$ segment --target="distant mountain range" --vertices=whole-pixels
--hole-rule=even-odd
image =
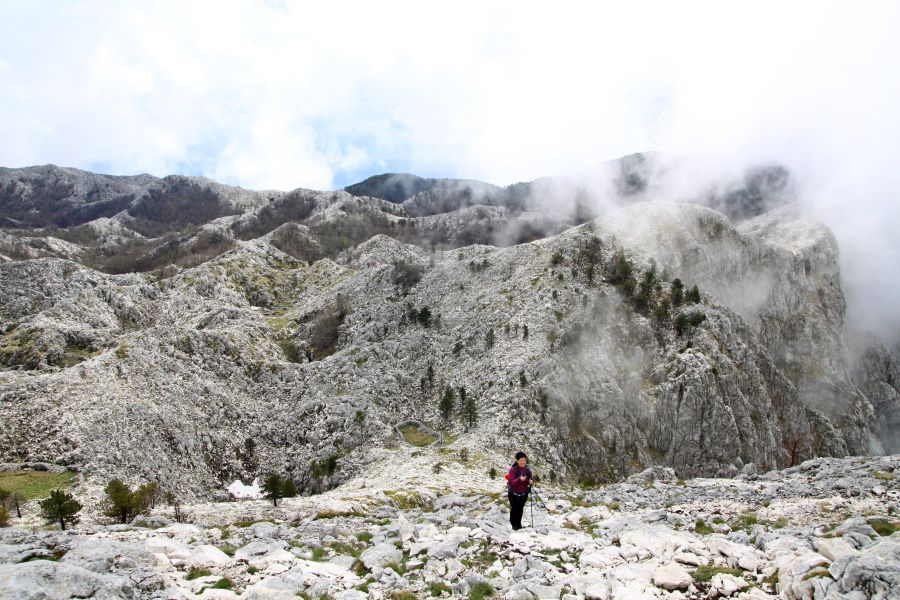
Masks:
[[[897,357],[877,339],[847,336],[837,243],[829,230],[793,205],[791,176],[782,166],[764,166],[680,202],[662,202],[656,157],[634,154],[580,177],[543,179],[501,187],[469,180],[425,179],[405,174],[382,174],[337,191],[250,191],[197,177],[110,176],[51,166],[0,170],[0,461],[44,461],[75,466],[90,474],[86,486],[101,486],[109,476],[157,480],[187,496],[207,496],[227,482],[278,471],[308,492],[329,488],[363,470],[374,448],[388,451],[400,441],[396,427],[412,420],[425,423],[454,447],[509,452],[523,447],[549,476],[572,482],[618,479],[654,463],[672,467],[682,475],[724,475],[789,466],[813,456],[900,451]]]

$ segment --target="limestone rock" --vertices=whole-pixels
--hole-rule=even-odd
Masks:
[[[676,563],[669,563],[656,569],[653,575],[653,584],[667,590],[681,590],[686,589],[691,584],[693,580],[690,574],[682,567]]]

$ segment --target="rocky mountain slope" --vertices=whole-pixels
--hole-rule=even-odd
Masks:
[[[250,192],[194,178],[111,178],[49,167],[45,187],[39,169],[2,171],[4,205],[17,225],[2,231],[0,275],[0,461],[49,461],[90,472],[85,494],[113,476],[158,481],[186,498],[209,497],[227,483],[277,470],[307,492],[324,491],[366,470],[376,450],[404,443],[396,427],[413,419],[441,432],[451,447],[533,453],[551,479],[569,482],[614,481],[651,465],[669,465],[682,477],[784,468],[814,457],[898,452],[896,424],[900,421],[896,358],[875,340],[849,354],[835,240],[827,228],[784,206],[737,221],[700,204],[644,201],[638,171],[629,172],[618,207],[581,223],[578,210],[550,212],[535,194],[545,184],[529,183],[528,203],[478,202],[472,186],[433,185],[404,200],[352,196],[349,192]],[[126,195],[127,208],[58,230],[77,210]],[[24,210],[38,189],[46,202]]]
[[[381,451],[369,469],[345,484],[321,495],[281,500],[277,507],[263,500],[183,506],[184,519],[176,523],[171,508],[160,508],[128,525],[110,525],[89,515],[67,532],[39,530],[31,507],[7,529],[0,529],[0,596],[23,599],[85,597],[116,598],[285,600],[298,597],[349,600],[400,598],[476,598],[592,600],[733,598],[747,600],[768,598],[849,600],[897,598],[900,587],[900,523],[897,519],[900,463],[896,457],[814,459],[780,472],[743,474],[734,479],[677,479],[672,469],[655,467],[615,484],[586,491],[549,484],[539,486],[541,501],[525,508],[524,529],[512,532],[500,481],[486,476],[497,457],[473,452],[465,462],[447,449]]]

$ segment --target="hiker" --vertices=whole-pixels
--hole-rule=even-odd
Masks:
[[[506,476],[510,506],[510,522],[514,531],[523,528],[521,523],[524,507],[527,501],[530,489],[533,482],[533,472],[527,465],[527,457],[525,453],[520,451],[515,454],[515,461]]]

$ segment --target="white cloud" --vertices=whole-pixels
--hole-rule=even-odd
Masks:
[[[799,175],[803,196],[835,229],[844,247],[845,275],[858,295],[871,296],[873,279],[892,279],[890,293],[880,295],[879,320],[900,303],[896,200],[900,159],[900,78],[900,43],[893,30],[900,14],[897,3],[656,2],[602,3],[555,6],[534,2],[453,3],[399,2],[260,3],[252,0],[135,3],[70,1],[0,2],[0,165],[17,166],[50,162],[87,168],[98,163],[117,173],[198,171],[214,178],[252,188],[330,188],[342,173],[398,162],[421,174],[480,178],[499,184],[585,169],[616,156],[649,149],[695,157],[712,172],[737,172],[751,163],[781,161]]]

